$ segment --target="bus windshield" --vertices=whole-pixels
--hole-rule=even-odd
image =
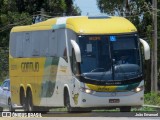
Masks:
[[[141,61],[140,56],[139,48],[138,39],[137,35],[126,35],[108,36],[102,35],[100,36],[90,35],[79,36],[79,44],[81,52],[82,61],[80,64],[81,75],[85,78],[86,78],[90,80],[103,81],[111,81],[116,80],[120,81],[129,80],[136,78],[137,78],[142,75]]]

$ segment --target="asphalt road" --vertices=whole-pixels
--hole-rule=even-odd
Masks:
[[[59,112],[49,112],[46,114],[42,114],[42,117],[160,117],[160,112],[97,112],[81,113],[75,113]]]

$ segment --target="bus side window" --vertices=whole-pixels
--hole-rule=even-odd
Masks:
[[[40,52],[40,56],[49,56],[49,48],[48,50],[49,46],[49,34],[48,36],[49,32],[48,31],[47,31],[40,32],[40,36],[39,34],[40,38],[39,36],[40,47],[39,45]]]
[[[57,53],[58,57],[62,57],[66,62],[68,62],[67,57],[67,53],[66,44],[65,31],[64,29],[60,29],[56,31],[58,41],[57,42],[57,49],[58,47]]]
[[[28,32],[26,33],[25,34],[25,38],[23,40],[23,55],[24,53],[23,57],[30,57],[31,55],[31,46],[32,48],[31,44],[30,33]]]
[[[39,38],[41,37],[39,32],[32,32],[32,54],[31,52],[32,56],[39,56],[40,52],[39,54],[40,50],[40,45]]]
[[[16,47],[17,49],[16,45],[17,46],[16,42],[16,38],[18,33],[11,33],[10,35],[10,39],[9,43],[10,41],[9,45],[10,53],[13,57],[16,57]]]
[[[57,56],[57,40],[56,36],[55,31],[49,31],[49,42],[48,40],[49,44],[49,56]]]
[[[23,57],[23,42],[24,34],[22,33],[18,33],[16,39],[16,57],[20,57],[19,58]]]

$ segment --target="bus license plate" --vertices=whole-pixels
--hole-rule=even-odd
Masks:
[[[119,103],[120,101],[120,99],[109,99],[109,103]]]

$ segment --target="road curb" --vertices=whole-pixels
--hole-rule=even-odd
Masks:
[[[143,105],[143,107],[149,107],[154,108],[159,111],[160,111],[160,106],[152,105]]]

